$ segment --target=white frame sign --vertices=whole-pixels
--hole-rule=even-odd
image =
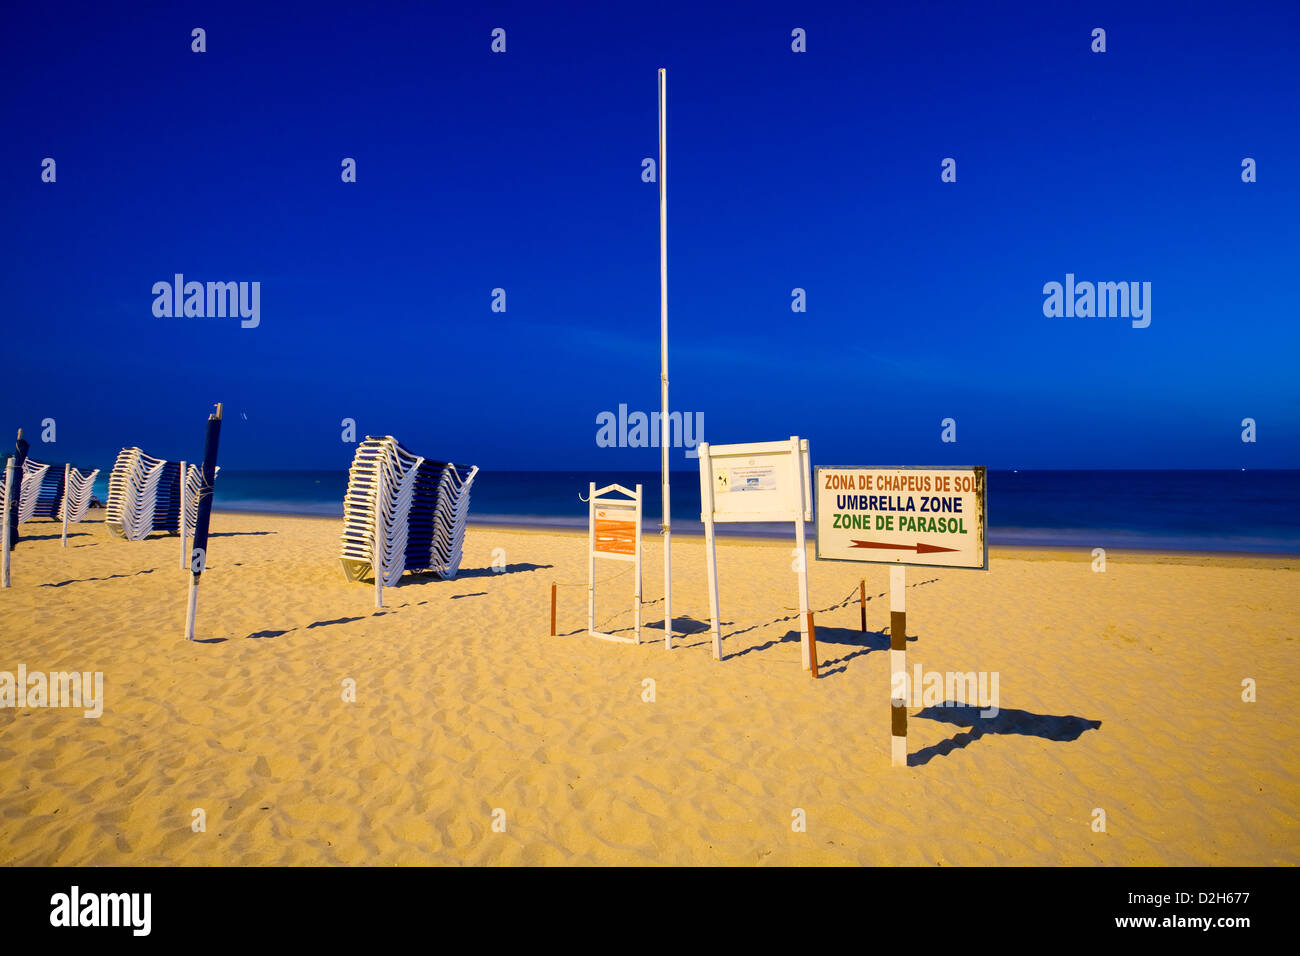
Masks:
[[[637,484],[634,491],[618,484],[612,484],[598,489],[592,481],[589,485],[589,536],[588,635],[616,642],[641,644],[642,562],[641,534],[643,497],[641,484]],[[627,637],[600,632],[595,629],[595,575],[597,558],[635,563],[633,597],[634,637]]]
[[[986,469],[981,466],[821,467],[816,468],[816,559],[825,560],[988,570]]]
[[[808,594],[805,523],[812,520],[811,472],[808,440],[793,436],[786,441],[723,445],[711,445],[703,441],[697,445],[701,487],[701,518],[705,529],[713,654],[715,661],[722,658],[714,523],[741,522],[793,522],[798,560],[797,583],[803,668],[811,670],[811,653],[807,626]]]

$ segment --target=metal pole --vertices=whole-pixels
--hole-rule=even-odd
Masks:
[[[673,630],[671,576],[671,543],[669,450],[671,435],[669,412],[667,278],[667,186],[666,163],[666,70],[661,68],[658,73],[659,139],[659,156],[658,175],[660,199],[660,268],[661,318],[661,409],[660,428],[662,499],[662,533],[664,542],[665,612],[664,624],[666,649],[672,649]]]

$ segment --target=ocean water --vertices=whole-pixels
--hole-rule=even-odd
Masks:
[[[1229,552],[1300,553],[1300,511],[1296,508],[1300,471],[991,471],[988,476],[989,536],[991,544],[1164,549]],[[587,511],[584,501],[589,482],[644,486],[647,532],[657,531],[661,508],[658,472],[480,471],[472,490],[470,520],[479,523],[502,522],[585,528]],[[215,505],[218,509],[340,517],[347,476],[345,471],[245,471],[222,469],[217,482]],[[698,472],[674,472],[672,486],[673,531],[700,533]],[[790,534],[788,527],[731,525],[727,533]],[[107,478],[103,474],[95,492],[101,501],[106,500]]]

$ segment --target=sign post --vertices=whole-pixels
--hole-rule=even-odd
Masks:
[[[597,489],[593,481],[589,485],[589,536],[588,633],[592,636],[612,641],[640,644],[642,595],[641,532],[643,495],[640,483],[634,491],[616,483]],[[630,638],[596,631],[595,618],[595,578],[597,557],[634,563],[634,591],[633,596],[634,636]]]
[[[988,570],[986,474],[985,467],[818,467],[816,474],[817,499],[817,559],[890,564],[891,766],[906,766],[908,682],[906,666],[906,565]],[[860,588],[863,626],[865,631],[865,585]]]
[[[702,509],[701,518],[705,527],[713,654],[715,660],[722,659],[714,524],[718,522],[793,522],[795,527],[797,584],[803,669],[812,670],[808,625],[808,590],[804,522],[812,520],[808,440],[793,436],[786,441],[727,445],[712,445],[702,441],[697,447],[699,455]]]

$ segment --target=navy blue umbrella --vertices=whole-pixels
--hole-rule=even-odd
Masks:
[[[216,471],[219,439],[222,416],[222,406],[219,402],[207,421],[204,454],[201,472],[201,483],[198,493],[198,504],[190,567],[191,576],[186,626],[186,640],[194,641],[194,628],[198,585],[205,566]]]

